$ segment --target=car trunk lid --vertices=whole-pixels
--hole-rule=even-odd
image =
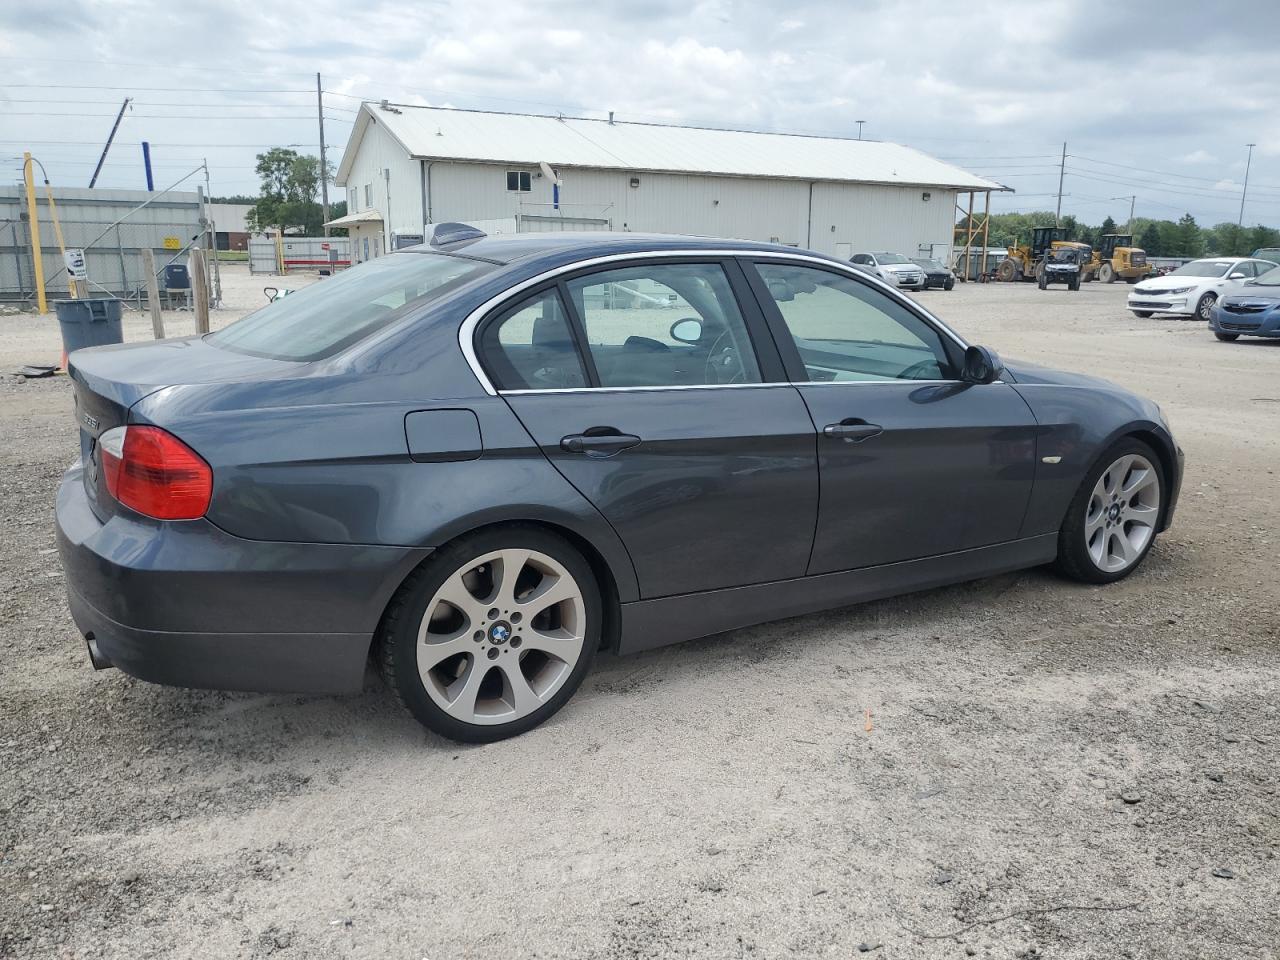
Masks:
[[[105,522],[119,507],[107,492],[97,447],[99,438],[106,431],[129,423],[129,410],[144,397],[169,386],[275,376],[287,371],[295,371],[300,364],[243,355],[213,347],[198,337],[125,344],[74,351],[69,357],[68,370],[74,389],[75,415],[78,428],[84,487],[94,513]]]

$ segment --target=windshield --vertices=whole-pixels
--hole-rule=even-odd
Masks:
[[[1280,287],[1280,267],[1276,267],[1261,275],[1252,282],[1253,285],[1273,287]]]
[[[329,357],[471,279],[493,269],[492,263],[438,254],[403,253],[386,256],[363,263],[331,279],[322,280],[275,301],[208,337],[209,342],[227,349],[280,360],[311,361]]]
[[[913,261],[924,269],[941,271],[946,269],[944,265],[937,259],[925,258],[918,258]]]
[[[1217,278],[1225,276],[1232,265],[1231,261],[1203,260],[1189,263],[1171,272],[1169,276],[1184,276]]]
[[[874,255],[880,264],[908,264],[912,262],[906,258],[898,254],[890,253],[878,253]]]
[[[1073,248],[1056,248],[1051,252],[1050,257],[1053,262],[1074,264],[1078,262],[1080,251]]]

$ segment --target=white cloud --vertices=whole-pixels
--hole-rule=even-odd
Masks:
[[[314,73],[321,70],[327,90],[356,97],[496,109],[654,120],[852,136],[863,119],[866,137],[909,143],[1017,187],[1000,209],[1040,207],[1057,186],[1056,157],[1066,139],[1073,158],[1068,165],[1066,210],[1093,223],[1107,208],[1088,199],[1137,192],[1140,207],[1163,214],[1188,208],[1204,223],[1229,218],[1231,203],[1222,199],[1243,176],[1244,142],[1257,141],[1250,181],[1259,185],[1258,217],[1280,223],[1280,188],[1280,141],[1270,102],[1222,93],[1251,87],[1273,65],[1273,39],[1264,31],[1240,32],[1238,22],[1271,22],[1274,0],[1238,0],[1232,19],[1205,17],[1194,4],[1168,4],[1159,15],[1098,0],[1044,0],[1030,17],[1010,17],[1007,0],[865,0],[855,9],[825,0],[789,0],[781,12],[772,0],[524,0],[441,0],[429,3],[274,0],[270,3],[179,5],[133,0],[87,0],[71,16],[61,8],[0,6],[0,51],[7,59],[0,109],[4,157],[44,139],[81,142],[39,145],[56,182],[86,183],[120,96],[135,95],[136,109],[103,177],[106,186],[138,186],[137,140],[151,139],[158,167],[176,169],[191,158],[209,157],[216,192],[253,192],[255,144],[297,143],[314,150]],[[1221,189],[1186,187],[1180,195],[1162,192],[1150,170],[1178,170],[1181,163],[1231,177]],[[328,140],[344,144],[356,101],[332,95]],[[1175,96],[1158,90],[1168,48],[1181,51]],[[41,111],[99,115],[76,119],[19,115]],[[17,84],[86,84],[86,91]],[[15,99],[64,100],[20,108]],[[147,87],[200,88],[169,94]],[[254,113],[273,119],[230,121]],[[256,111],[226,105],[260,103]]]

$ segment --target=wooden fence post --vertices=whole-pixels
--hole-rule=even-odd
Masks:
[[[156,264],[153,250],[149,248],[143,248],[141,252],[147,292],[147,297],[153,328],[153,334],[156,339],[164,339],[165,336],[157,278]]]
[[[209,330],[209,288],[207,278],[207,267],[203,251],[195,248],[190,255],[191,275],[190,279],[192,295],[194,299],[194,309],[197,334],[207,334]]]

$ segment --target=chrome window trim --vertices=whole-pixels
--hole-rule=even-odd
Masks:
[[[969,345],[946,324],[915,301],[903,296],[895,286],[852,266],[811,254],[766,250],[709,248],[705,249],[682,248],[669,250],[636,251],[598,256],[555,267],[520,282],[488,300],[470,312],[461,323],[458,333],[459,346],[469,366],[487,395],[563,392],[592,392],[605,389],[622,390],[676,390],[755,386],[768,386],[772,384],[705,384],[699,385],[614,388],[553,388],[542,390],[522,390],[498,391],[487,376],[475,350],[474,337],[478,324],[494,310],[515,299],[525,291],[563,274],[615,262],[671,258],[737,259],[794,261],[819,266],[848,276],[886,294],[922,317],[965,350]],[[901,381],[905,383],[963,382],[953,381]],[[842,384],[891,381],[846,381]],[[776,382],[772,385],[798,385]]]

